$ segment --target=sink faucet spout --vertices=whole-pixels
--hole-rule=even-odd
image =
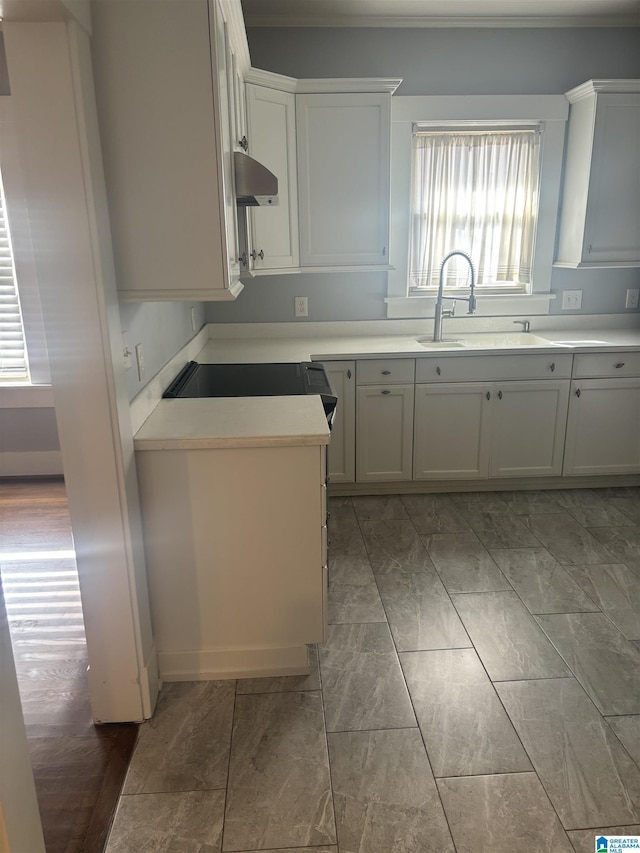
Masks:
[[[468,302],[468,313],[471,314],[475,313],[477,305],[475,293],[475,273],[472,260],[468,254],[459,250],[454,250],[447,254],[443,260],[440,267],[438,292],[434,315],[434,328],[433,341],[437,342],[442,341],[442,325],[444,317],[451,317],[455,316],[455,303],[458,298]],[[467,260],[470,270],[470,293],[469,297],[456,297],[456,299],[443,296],[444,282],[444,270],[447,263],[453,256],[461,256]],[[452,299],[453,304],[451,309],[444,309],[443,303],[444,299]]]

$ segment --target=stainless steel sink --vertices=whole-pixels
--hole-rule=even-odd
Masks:
[[[456,340],[450,340],[434,341],[430,338],[420,338],[416,339],[421,346],[432,349],[468,348],[473,349],[516,348],[560,346],[564,344],[552,342],[547,339],[529,332],[484,332],[460,335]]]
[[[556,346],[556,344],[544,338],[530,332],[487,332],[461,335],[459,339],[466,346],[470,348],[512,348],[543,347]]]

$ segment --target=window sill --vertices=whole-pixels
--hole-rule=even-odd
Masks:
[[[549,302],[557,297],[551,293],[533,294],[495,295],[478,296],[476,316],[492,316],[549,315]],[[386,299],[388,319],[419,318],[433,316],[436,299],[434,294],[433,296],[390,297]],[[463,305],[456,316],[461,317],[465,315],[466,311]]]
[[[8,384],[0,383],[0,387],[2,390],[0,397],[0,409],[7,408],[49,408],[54,407],[53,391],[51,385],[16,384],[18,383]]]

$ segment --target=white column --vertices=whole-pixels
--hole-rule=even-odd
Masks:
[[[136,721],[151,716],[158,689],[156,656],[151,627],[131,429],[121,353],[120,326],[108,214],[92,76],[89,36],[76,22],[22,23],[4,20],[3,29],[30,228],[50,362],[58,428],[76,550],[90,664],[89,685],[93,716],[97,722]]]

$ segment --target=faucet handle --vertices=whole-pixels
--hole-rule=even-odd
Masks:
[[[526,319],[524,320],[517,320],[513,321],[513,324],[518,324],[523,326],[523,331],[526,333],[530,332],[530,320]]]
[[[447,309],[443,309],[442,314],[445,317],[454,317],[455,315],[456,300],[454,298],[451,302],[451,307]]]

